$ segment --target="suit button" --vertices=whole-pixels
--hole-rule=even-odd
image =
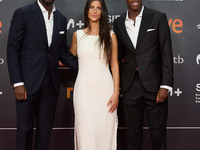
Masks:
[[[139,56],[139,53],[134,54],[137,56]]]
[[[46,65],[42,66],[45,68],[46,68]]]

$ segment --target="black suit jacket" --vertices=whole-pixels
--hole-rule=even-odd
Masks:
[[[152,92],[157,92],[160,86],[160,85],[164,85],[173,86],[173,65],[172,46],[170,34],[170,30],[168,24],[167,19],[165,14],[145,7],[143,13],[141,24],[138,36],[137,45],[135,49],[133,45],[126,30],[125,26],[126,12],[120,17],[114,21],[114,30],[116,34],[118,39],[119,51],[119,60],[124,59],[124,63],[121,64],[120,71],[121,88],[122,92],[126,92],[129,88],[133,79],[136,67],[138,66],[139,76],[144,87],[147,91]]]
[[[32,94],[38,89],[41,84],[48,69],[54,87],[57,94],[59,94],[60,83],[59,80],[59,73],[58,69],[59,65],[59,59],[66,65],[70,67],[75,70],[77,70],[77,61],[75,57],[70,53],[67,46],[66,35],[67,20],[57,9],[54,13],[54,22],[52,42],[49,48],[48,46],[47,37],[44,19],[41,10],[38,5],[37,1],[34,3],[18,9],[15,11],[12,19],[9,34],[7,48],[7,59],[10,78],[12,84],[20,82],[24,82],[27,89],[28,94]]]

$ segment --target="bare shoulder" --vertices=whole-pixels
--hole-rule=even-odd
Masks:
[[[113,41],[117,40],[116,34],[113,32],[111,36],[112,41],[115,40]]]
[[[77,37],[77,32],[76,30],[73,34],[73,37]]]
[[[72,42],[76,42],[77,40],[77,32],[76,30],[73,34],[72,38]]]

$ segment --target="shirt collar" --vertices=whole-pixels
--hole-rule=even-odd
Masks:
[[[46,12],[47,11],[40,2],[41,1],[37,0],[39,6],[42,12]],[[56,10],[55,5],[53,3],[52,12],[55,12]]]
[[[142,17],[144,9],[144,7],[143,5],[139,15],[136,17]],[[126,15],[126,20],[130,20],[130,18],[128,16],[128,9]]]

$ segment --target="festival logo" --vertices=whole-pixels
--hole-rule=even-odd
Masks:
[[[110,23],[113,23],[115,19],[118,19],[116,18],[120,17],[120,15],[108,15],[108,19]]]

